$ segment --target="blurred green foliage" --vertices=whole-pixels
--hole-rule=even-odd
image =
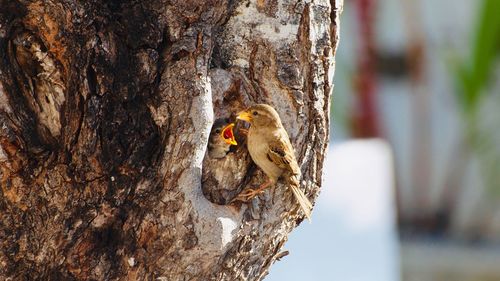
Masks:
[[[474,32],[474,39],[471,43],[471,53],[469,59],[458,68],[457,75],[457,81],[459,85],[457,93],[457,98],[462,110],[462,115],[464,119],[465,139],[466,151],[475,152],[479,160],[484,182],[490,191],[496,195],[500,195],[500,174],[498,168],[500,161],[499,141],[495,134],[497,130],[497,124],[486,124],[484,115],[479,109],[484,107],[486,97],[488,102],[498,100],[500,92],[492,91],[491,83],[498,70],[500,54],[500,0],[483,0],[478,2],[481,6]],[[497,118],[499,111],[495,112],[486,114],[495,114]]]
[[[475,39],[472,43],[472,53],[469,62],[464,64],[459,70],[458,75],[462,85],[458,95],[458,99],[465,113],[473,113],[478,109],[480,102],[482,96],[488,93],[484,90],[492,76],[494,72],[495,63],[500,53],[500,0],[484,0],[481,2],[477,2],[482,4],[475,33]]]

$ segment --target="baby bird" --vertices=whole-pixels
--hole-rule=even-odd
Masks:
[[[275,184],[282,175],[285,178],[293,194],[298,202],[306,217],[310,220],[312,205],[308,199],[300,188],[300,181],[301,173],[295,157],[294,151],[287,133],[282,124],[279,116],[274,108],[266,104],[257,104],[238,114],[237,118],[251,123],[248,131],[247,142],[248,150],[252,159],[264,172],[270,179],[255,190],[250,189],[242,194],[238,197],[249,200],[256,196],[269,186]]]
[[[234,123],[230,123],[228,119],[222,118],[215,121],[212,127],[209,138],[208,147],[208,155],[212,158],[218,159],[222,158],[226,156],[230,149],[231,145],[237,145],[237,143],[233,131]]]

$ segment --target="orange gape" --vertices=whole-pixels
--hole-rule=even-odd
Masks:
[[[233,123],[231,123],[224,127],[221,133],[222,137],[227,144],[233,145],[237,145],[236,139],[235,139],[233,131],[233,127],[236,125]]]

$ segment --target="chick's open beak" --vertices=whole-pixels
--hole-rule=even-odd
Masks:
[[[238,119],[245,121],[250,122],[252,121],[252,117],[250,113],[246,111],[242,111],[238,113],[237,118]]]
[[[237,145],[236,139],[235,139],[233,131],[234,123],[230,123],[222,129],[221,134],[221,136],[227,144],[232,145]]]

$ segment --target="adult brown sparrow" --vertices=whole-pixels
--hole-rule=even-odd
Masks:
[[[310,219],[312,208],[311,203],[300,188],[300,182],[301,172],[296,160],[293,148],[288,135],[282,124],[279,116],[274,108],[266,104],[257,104],[238,114],[237,119],[243,120],[249,122],[250,126],[247,137],[247,144],[248,150],[252,159],[264,172],[268,176],[269,180],[256,189],[250,189],[240,194],[239,199],[249,200],[261,193],[267,187],[276,183],[279,178],[283,176],[304,213],[307,218]]]

